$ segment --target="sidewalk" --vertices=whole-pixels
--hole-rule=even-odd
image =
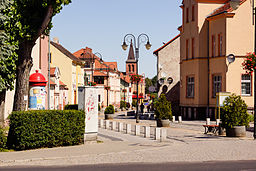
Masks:
[[[256,160],[256,142],[252,138],[252,133],[248,133],[248,137],[244,138],[230,138],[204,134],[204,129],[201,125],[205,123],[201,121],[183,121],[183,124],[172,123],[170,128],[168,128],[168,138],[166,142],[159,142],[152,139],[148,139],[104,129],[99,129],[99,142],[89,142],[85,144],[76,146],[41,149],[16,152],[6,152],[0,153],[0,166],[6,166],[29,165],[68,165],[118,163],[158,163],[169,162],[216,161],[239,160]],[[148,124],[151,126],[155,126],[155,121],[147,120],[141,120],[140,124]],[[122,119],[118,119],[127,122],[135,123],[135,119]]]

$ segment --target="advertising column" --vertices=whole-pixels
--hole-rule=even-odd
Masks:
[[[78,95],[79,102],[78,100],[79,108],[80,109],[81,109],[85,111],[85,128],[84,141],[93,141],[97,140],[98,126],[98,95],[96,90],[95,87],[85,86],[87,87],[79,87],[78,90],[79,91]]]

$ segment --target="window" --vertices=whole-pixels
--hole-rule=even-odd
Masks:
[[[104,76],[94,76],[94,82],[97,84],[104,84]]]
[[[131,72],[131,67],[132,66],[128,65],[129,69],[129,72]]]
[[[132,70],[134,73],[134,65],[132,65]]]
[[[98,95],[98,102],[101,102],[101,95]]]
[[[193,4],[192,9],[192,21],[195,21],[195,6]]]
[[[87,60],[85,63],[85,68],[90,68],[90,64]]]
[[[186,42],[186,59],[190,58],[189,57],[189,39],[187,39]]]
[[[245,95],[250,96],[251,94],[251,75],[247,74],[243,74],[241,80],[241,94],[247,96]]]
[[[194,77],[187,77],[187,97],[192,98],[194,97]]]
[[[215,57],[215,52],[216,48],[215,50],[216,44],[215,39],[215,35],[212,35],[212,57]]]
[[[189,8],[186,8],[186,23],[190,22],[189,21]]]
[[[217,75],[213,76],[213,95],[211,96],[216,97],[216,93],[221,92],[222,88],[222,82],[221,84],[222,80],[222,79],[220,75]]]
[[[193,37],[192,40],[192,60],[195,56],[195,42]]]
[[[218,55],[221,56],[222,56],[222,45],[223,47],[222,43],[223,45],[222,40],[222,36],[221,32],[218,36],[218,43],[219,41],[218,46]]]

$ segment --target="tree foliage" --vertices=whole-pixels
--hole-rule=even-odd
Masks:
[[[8,0],[0,0],[0,91],[1,93],[4,89],[8,90],[12,90],[14,86],[13,85],[15,79],[15,75],[16,67],[15,63],[17,60],[17,56],[16,52],[17,48],[17,42],[10,32],[7,31],[11,29],[7,23],[11,22],[15,23],[15,22],[8,12],[8,10],[11,6],[12,5],[12,1]]]
[[[247,106],[245,102],[241,97],[242,96],[237,96],[234,94],[230,95],[232,96],[226,98],[224,102],[224,106],[221,111],[222,126],[226,128],[232,128],[235,126],[248,126],[249,122],[249,115],[247,112]]]
[[[27,105],[27,101],[24,101],[24,97],[28,95],[29,81],[29,74],[31,69],[33,65],[33,60],[31,56],[32,50],[34,46],[37,39],[43,34],[47,35],[52,27],[52,23],[51,21],[53,16],[60,12],[62,5],[68,5],[72,0],[15,0],[9,8],[5,8],[4,11],[11,20],[9,20],[4,24],[7,29],[4,30],[12,37],[14,41],[18,42],[18,47],[19,47],[17,51],[18,59],[16,63],[16,86],[14,100],[15,101],[14,105],[13,110],[25,110]]]
[[[160,98],[156,101],[154,105],[156,110],[155,109],[155,114],[157,119],[167,119],[172,120],[172,113],[171,102],[167,101],[166,96],[163,94],[161,94]]]

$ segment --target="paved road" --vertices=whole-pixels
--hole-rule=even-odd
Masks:
[[[118,164],[96,165],[78,165],[63,167],[53,167],[55,166],[47,167],[14,167],[10,168],[6,167],[4,168],[0,168],[0,170],[9,171],[46,171],[44,170],[51,171],[105,171],[161,171],[165,170],[178,171],[223,171],[221,170],[230,171],[256,171],[256,161],[230,161],[226,162],[199,162],[195,163],[189,162],[170,163],[152,164]]]

